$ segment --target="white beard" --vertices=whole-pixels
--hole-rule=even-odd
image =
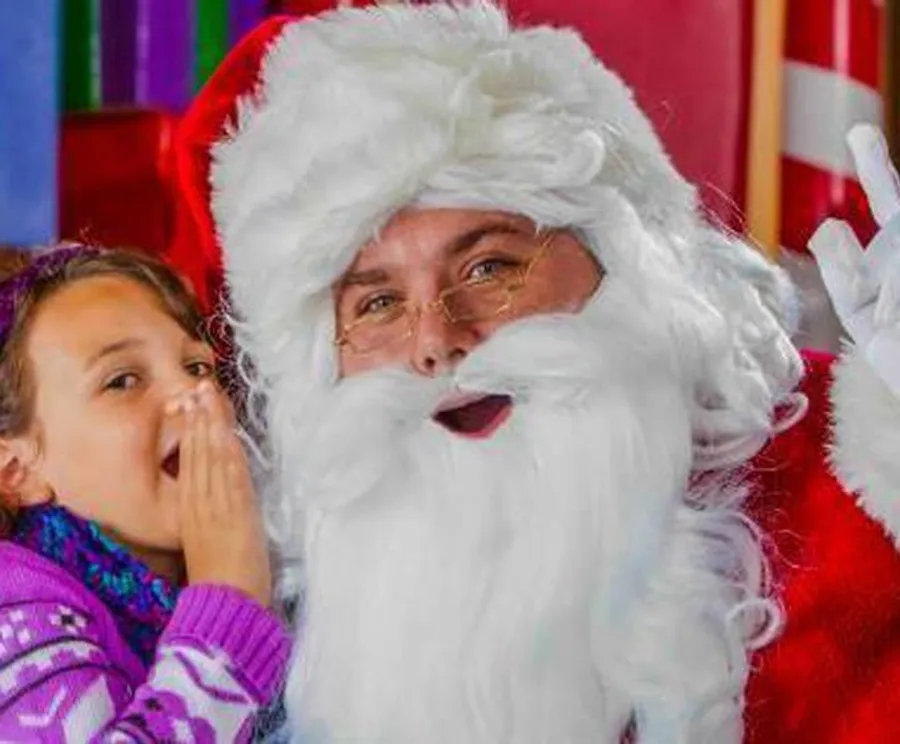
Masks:
[[[284,468],[286,478],[303,480],[295,495],[304,512],[304,607],[286,697],[291,730],[303,741],[396,744],[617,744],[632,719],[642,742],[739,740],[742,675],[732,662],[745,654],[710,617],[723,617],[746,597],[728,581],[759,557],[744,538],[734,504],[704,513],[685,504],[692,459],[690,386],[672,340],[611,285],[579,316],[533,318],[505,328],[473,353],[450,380],[424,380],[395,370],[344,380],[321,403],[320,412],[296,412],[303,432],[281,452],[303,453]],[[514,414],[489,440],[473,441],[448,432],[428,417],[440,398],[453,387],[515,396]],[[720,533],[731,539],[730,550],[715,538]]]

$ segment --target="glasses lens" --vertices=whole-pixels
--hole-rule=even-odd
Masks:
[[[509,309],[516,284],[510,282],[507,277],[507,281],[491,280],[473,284],[463,285],[444,295],[444,303],[449,314],[455,321],[469,321],[488,320],[497,316]]]
[[[348,344],[356,353],[363,354],[371,352],[381,348],[391,346],[408,338],[410,331],[410,314],[405,310],[399,310],[388,315],[380,316],[375,320],[359,322],[346,329],[344,336]]]

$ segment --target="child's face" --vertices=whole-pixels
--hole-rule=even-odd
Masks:
[[[118,277],[95,277],[79,280],[50,296],[37,309],[26,344],[36,391],[35,430],[41,444],[35,473],[56,495],[58,502],[85,518],[95,520],[153,566],[152,555],[180,551],[175,450],[182,436],[183,420],[164,412],[166,402],[214,373],[214,354],[208,345],[191,338],[164,310],[152,291],[129,279]]]

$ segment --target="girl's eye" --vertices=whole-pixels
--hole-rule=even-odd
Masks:
[[[130,372],[120,373],[109,379],[103,386],[103,390],[120,391],[127,391],[135,388],[139,384],[140,379],[136,373]]]
[[[186,369],[190,375],[200,378],[212,377],[215,376],[215,366],[205,361],[195,361],[187,364]]]
[[[479,262],[470,269],[465,278],[468,281],[481,281],[494,280],[509,274],[516,268],[517,263],[506,259],[492,258]]]
[[[364,301],[357,313],[359,317],[385,314],[396,308],[399,304],[399,300],[396,296],[388,294],[379,294]]]

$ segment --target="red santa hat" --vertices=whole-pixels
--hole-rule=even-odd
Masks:
[[[286,17],[274,17],[261,24],[236,46],[199,93],[179,124],[174,145],[175,190],[177,214],[175,239],[169,249],[167,258],[187,275],[191,281],[205,309],[211,309],[221,283],[221,252],[210,208],[211,191],[209,182],[210,152],[213,145],[221,138],[234,120],[240,98],[255,90],[259,76],[259,67],[267,48],[288,23],[298,19]]]
[[[222,254],[237,310],[247,317],[283,310],[285,294],[299,300],[330,284],[383,222],[407,204],[484,206],[523,213],[545,223],[553,223],[552,204],[585,207],[589,185],[611,187],[629,201],[645,225],[665,230],[693,214],[694,192],[671,165],[649,123],[620,79],[597,60],[576,32],[546,28],[512,30],[503,11],[487,0],[340,9],[310,19],[274,18],[261,25],[234,49],[185,115],[176,144],[176,173],[180,200],[178,234],[170,258],[187,272],[207,304],[218,283]]]

